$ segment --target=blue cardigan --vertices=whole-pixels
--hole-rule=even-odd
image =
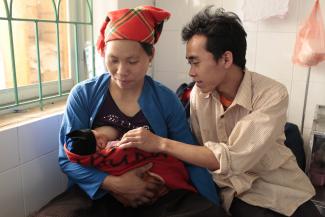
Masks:
[[[71,141],[67,141],[66,134],[73,130],[87,128],[91,128],[96,115],[105,99],[108,89],[110,76],[107,72],[101,75],[84,81],[78,84],[72,89],[67,101],[66,109],[63,117],[60,131],[59,164],[63,172],[66,173],[69,179],[69,186],[76,183],[93,199],[100,198],[108,192],[100,188],[102,182],[108,174],[93,168],[85,167],[69,161],[64,151],[63,146],[66,142],[68,147],[71,145]],[[185,115],[184,109],[174,92],[147,76],[146,75],[142,92],[138,102],[142,111],[156,134],[162,137],[168,138],[190,144],[195,144],[194,138],[190,131]],[[200,193],[214,203],[218,204],[219,200],[215,186],[211,176],[206,169],[191,165],[186,165],[192,182]]]

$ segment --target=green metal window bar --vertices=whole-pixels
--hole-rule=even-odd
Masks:
[[[19,106],[39,102],[40,109],[43,109],[45,99],[46,100],[63,97],[69,94],[62,91],[61,65],[60,54],[60,47],[59,28],[59,24],[61,23],[73,25],[74,29],[74,34],[75,64],[75,76],[77,84],[80,80],[79,73],[78,55],[79,51],[78,36],[78,25],[89,25],[91,28],[92,66],[92,72],[94,77],[96,73],[95,70],[95,57],[93,27],[93,0],[85,0],[88,11],[89,11],[90,21],[88,22],[66,21],[60,20],[60,5],[62,1],[58,0],[57,5],[55,1],[56,0],[52,0],[52,4],[54,12],[55,20],[40,19],[16,18],[12,16],[13,0],[10,0],[9,6],[7,0],[3,0],[4,5],[6,14],[6,17],[1,17],[0,15],[0,20],[4,20],[8,22],[8,29],[10,44],[11,65],[12,71],[14,91],[14,103],[10,104],[2,105],[0,102],[0,110],[3,110],[13,108],[18,108]],[[38,98],[36,99],[20,101],[18,96],[19,90],[17,83],[16,69],[14,47],[13,32],[12,25],[12,21],[22,21],[34,23],[35,29],[35,38],[36,50],[37,62],[38,84]],[[47,96],[43,96],[43,88],[41,72],[41,63],[39,41],[39,23],[56,23],[56,39],[57,55],[58,77],[58,93],[53,95]]]

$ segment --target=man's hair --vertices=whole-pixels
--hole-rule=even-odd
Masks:
[[[206,50],[213,54],[215,59],[217,60],[227,51],[232,52],[234,64],[238,66],[242,69],[245,69],[246,60],[245,58],[247,45],[246,40],[246,33],[243,27],[240,19],[235,13],[231,12],[225,12],[224,9],[220,8],[213,10],[212,6],[208,6],[193,17],[191,21],[183,28],[182,33],[182,38],[184,42],[188,41],[195,35],[203,35],[207,37],[207,42],[206,46]]]

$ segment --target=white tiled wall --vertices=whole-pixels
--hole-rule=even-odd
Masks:
[[[295,65],[291,62],[296,35],[300,25],[310,12],[314,1],[310,0],[290,0],[288,14],[284,19],[274,18],[257,22],[243,22],[244,26],[247,32],[247,68],[275,79],[281,82],[287,87],[290,97],[290,102],[288,110],[288,121],[295,123],[300,127],[302,115],[307,74],[307,68]],[[243,18],[241,9],[243,0],[168,0],[155,0],[156,6],[164,8],[172,13],[172,17],[166,22],[162,36],[157,46],[154,69],[154,77],[174,90],[182,83],[190,80],[187,74],[188,67],[185,58],[185,46],[181,41],[181,30],[185,23],[188,22],[195,12],[211,4],[217,7],[224,7],[226,11],[233,11]],[[307,141],[310,132],[314,110],[316,104],[325,104],[325,61],[317,66],[312,67],[311,72],[309,92],[308,96],[304,131],[305,139]],[[325,17],[325,2],[320,1],[323,14]]]
[[[45,118],[41,120],[35,121],[16,127],[0,131],[0,182],[0,217],[21,217],[26,216],[30,213],[37,210],[44,205],[51,199],[65,189],[67,181],[65,177],[60,171],[57,158],[58,152],[58,134],[62,116],[61,114]]]
[[[47,118],[10,129],[0,131],[0,217],[23,217],[36,210],[65,189],[67,180],[64,175],[60,172],[57,161],[58,133],[62,115],[55,115]],[[273,19],[257,22],[244,22],[244,26],[248,34],[247,39],[248,46],[247,51],[247,68],[273,78],[285,84],[290,95],[290,101],[287,120],[300,125],[301,121],[307,73],[307,68],[291,64],[291,59],[296,35],[299,25],[309,13],[314,0],[291,0],[288,15],[283,19]],[[185,58],[185,46],[181,41],[181,29],[197,11],[207,5],[214,5],[218,7],[223,7],[227,10],[236,12],[242,18],[241,6],[244,0],[141,0],[137,1],[113,0],[108,2],[103,0],[96,0],[94,4],[94,30],[96,36],[107,11],[115,8],[132,7],[143,4],[158,6],[172,12],[172,17],[165,25],[163,34],[156,48],[156,55],[152,72],[155,78],[175,90],[181,83],[191,81],[187,74],[188,68]],[[312,66],[306,114],[304,135],[306,142],[310,131],[315,104],[325,104],[325,62],[313,67]],[[325,2],[321,2],[323,14],[325,11]]]

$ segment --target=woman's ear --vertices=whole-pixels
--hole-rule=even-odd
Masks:
[[[152,62],[154,58],[155,53],[155,49],[153,46],[152,50],[152,54],[149,58],[149,64],[152,65]]]
[[[152,61],[155,55],[155,47],[153,45],[152,50],[152,54],[150,60],[151,61]]]

